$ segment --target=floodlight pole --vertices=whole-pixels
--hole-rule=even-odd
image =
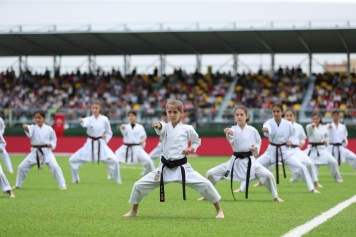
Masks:
[[[235,77],[237,76],[238,72],[238,56],[235,52],[233,55],[233,72]]]
[[[57,62],[57,57],[55,54],[53,57],[53,77],[55,77],[57,70],[59,74],[60,70],[61,59],[59,55],[58,57],[58,61]]]
[[[160,74],[161,78],[165,73],[166,65],[166,55],[160,54]]]
[[[309,77],[311,77],[312,73],[312,53],[309,53],[309,67],[308,74],[309,72]]]
[[[130,55],[124,55],[124,68],[123,66],[124,77],[130,73]]]
[[[350,74],[350,52],[348,52],[347,55],[347,76],[351,75]]]
[[[275,54],[273,53],[271,53],[271,72],[270,73],[272,77],[274,75],[275,63]]]
[[[196,71],[199,73],[201,73],[202,59],[202,55],[200,54],[196,54]]]
[[[19,58],[19,77],[21,75],[22,67],[22,55],[20,55]]]

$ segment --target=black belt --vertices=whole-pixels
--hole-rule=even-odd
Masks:
[[[92,161],[94,165],[94,141],[97,141],[98,141],[98,163],[99,165],[100,161],[100,140],[99,142],[98,140],[102,138],[103,137],[94,137],[88,136],[91,140],[92,138]]]
[[[282,149],[281,147],[287,144],[283,143],[281,144],[277,144],[270,142],[270,146],[271,145],[276,147],[276,174],[277,184],[279,184],[279,175],[278,166],[279,168],[278,163],[278,149],[280,150],[281,156],[282,167],[283,167],[284,178],[286,178],[286,174],[285,169],[283,156]]]
[[[32,145],[33,148],[37,148],[36,153],[36,159],[37,165],[39,170],[42,170],[42,165],[44,161],[45,157],[44,159],[44,154],[42,148],[48,148],[48,146],[46,145]],[[42,164],[39,159],[39,155],[38,152],[40,152],[42,154],[43,158]]]
[[[312,146],[311,147],[309,151],[308,156],[310,155],[311,151],[311,150],[314,146],[317,152],[317,155],[320,156],[319,152],[318,151],[317,146],[324,145],[326,144],[323,143],[308,143]]]
[[[342,143],[330,143],[328,144],[333,145],[332,150],[332,154],[334,157],[334,148],[337,147],[338,149],[338,164],[340,167],[341,161],[341,160],[340,146],[342,146]]]
[[[293,148],[296,148],[300,146],[298,145],[294,145],[292,143],[291,147]]]
[[[234,200],[236,201],[233,190],[233,180],[234,168],[234,164],[236,160],[237,159],[241,159],[248,158],[248,164],[246,176],[246,199],[248,199],[248,190],[250,177],[251,165],[252,167],[251,157],[249,157],[253,155],[251,151],[247,152],[233,152],[233,156],[235,156],[235,158],[232,165],[231,172],[231,190]]]
[[[165,202],[164,183],[163,170],[166,166],[167,167],[170,169],[174,168],[179,166],[181,170],[182,178],[182,179],[183,199],[186,200],[185,183],[186,179],[186,175],[184,167],[182,165],[186,164],[187,162],[187,157],[177,160],[167,160],[163,155],[161,158],[161,162],[163,163],[161,171],[160,182],[160,202]]]
[[[133,162],[133,151],[132,147],[135,146],[141,145],[139,142],[138,144],[132,143],[125,143],[123,144],[127,146],[126,151],[125,160],[126,164],[128,160],[128,151],[130,147],[131,149],[131,162]]]

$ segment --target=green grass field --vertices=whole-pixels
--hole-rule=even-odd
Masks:
[[[264,187],[250,188],[249,199],[245,199],[245,193],[234,194],[238,201],[234,201],[230,191],[229,181],[223,180],[218,183],[216,187],[222,197],[221,203],[226,219],[215,219],[215,209],[211,203],[196,201],[200,196],[194,190],[187,188],[187,201],[182,201],[181,184],[170,184],[165,187],[166,197],[166,203],[159,203],[159,190],[157,189],[144,198],[140,205],[139,216],[132,218],[121,217],[132,208],[128,202],[133,183],[140,178],[139,173],[143,170],[140,165],[121,165],[122,185],[118,185],[113,181],[107,179],[107,168],[104,164],[96,165],[88,163],[80,169],[81,183],[76,185],[71,183],[71,176],[67,157],[56,157],[66,178],[68,191],[60,191],[46,165],[43,171],[38,171],[36,165],[30,172],[22,188],[14,191],[17,198],[11,199],[6,195],[0,195],[0,236],[280,236],[297,226],[301,225],[341,202],[348,199],[356,194],[356,174],[351,166],[345,164],[340,167],[344,181],[342,184],[335,183],[326,167],[321,167],[319,179],[324,188],[320,188],[321,194],[313,194],[309,193],[304,183],[289,183],[290,173],[278,186],[279,196],[286,201],[282,203],[274,202],[270,194]],[[356,203],[352,205],[323,224],[309,232],[306,236],[355,236],[356,220]],[[229,158],[203,157],[189,159],[190,164],[200,173],[204,175],[207,170],[227,160]],[[25,156],[11,156],[14,168],[18,165]],[[5,172],[11,185],[15,184],[15,175],[11,175]],[[237,189],[241,183],[235,182],[233,187]]]

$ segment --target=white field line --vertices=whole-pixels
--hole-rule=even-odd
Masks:
[[[316,227],[325,222],[340,212],[344,209],[351,205],[351,204],[356,202],[356,195],[349,199],[339,204],[325,212],[309,221],[304,224],[297,227],[293,229],[281,237],[299,237],[307,233]]]

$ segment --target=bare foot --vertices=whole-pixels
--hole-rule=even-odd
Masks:
[[[200,201],[204,201],[207,200],[203,197],[199,198],[196,200]]]
[[[315,194],[319,194],[321,192],[317,191],[319,190],[313,189],[311,192]]]
[[[13,186],[12,189],[19,189],[19,187],[15,186]]]
[[[67,190],[67,188],[66,187],[62,187],[62,188],[59,189],[61,190]]]
[[[299,182],[296,180],[290,179],[290,182]]]
[[[10,198],[15,198],[15,197],[14,193],[10,190],[8,192]]]
[[[216,218],[224,218],[224,215],[222,211],[219,211],[217,214]]]
[[[280,198],[278,197],[274,199],[274,201],[279,202],[283,202],[285,201]]]
[[[132,210],[130,211],[124,215],[122,216],[125,217],[133,217],[137,216],[137,211],[134,211]]]
[[[79,181],[74,181],[71,183],[75,184],[79,184]]]
[[[314,186],[319,188],[323,188],[323,187],[319,182],[315,182],[314,185]]]
[[[260,180],[259,182],[258,182],[254,185],[253,186],[253,187],[257,187],[262,186],[262,184]]]
[[[239,189],[232,191],[236,193],[242,192],[240,188]]]
[[[107,180],[113,180],[113,178],[112,177],[108,177]]]
[[[14,172],[9,172],[9,174],[14,174]]]
[[[337,183],[343,183],[343,182],[342,178],[341,180],[336,180]]]

